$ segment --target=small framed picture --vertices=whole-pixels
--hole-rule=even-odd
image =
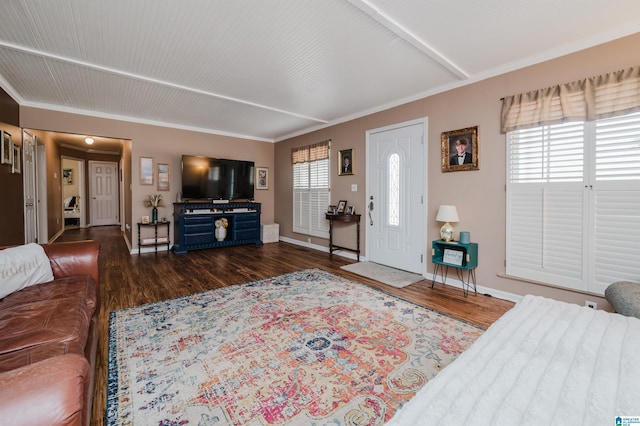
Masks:
[[[154,185],[154,175],[153,158],[147,157],[140,157],[140,185]]]
[[[441,150],[442,172],[462,171],[473,170],[479,170],[478,162],[479,158],[478,125],[473,127],[445,132],[441,133]]]
[[[330,214],[337,214],[337,206],[335,205],[330,205],[329,204],[327,213]]]
[[[347,208],[347,201],[345,200],[340,200],[337,207],[337,213],[340,214],[344,214]]]
[[[4,164],[13,165],[13,146],[12,139],[10,134],[4,131],[0,131],[0,146],[1,150],[0,157],[0,164]]]
[[[13,156],[12,173],[16,173],[17,174],[21,173],[21,162],[20,147],[17,145],[13,145]]]
[[[269,187],[269,167],[256,167],[256,175],[255,188],[258,190],[267,190]]]
[[[339,169],[338,176],[347,175],[353,175],[353,168],[354,170],[353,162],[354,158],[353,157],[353,149],[348,149],[344,150],[340,150],[338,157],[338,171]]]
[[[66,185],[72,185],[73,183],[73,169],[69,168],[64,168],[63,171],[63,184]]]
[[[443,263],[445,263],[457,266],[462,266],[463,263],[464,251],[455,249],[445,248],[443,252]]]
[[[354,206],[349,206],[348,208],[347,206],[346,213],[347,215],[351,215],[355,214],[355,210]]]
[[[170,191],[170,164],[166,163],[158,163],[157,170],[157,191]]]
[[[150,223],[150,219],[149,216],[142,216],[141,219],[141,223],[144,224],[148,224]]]

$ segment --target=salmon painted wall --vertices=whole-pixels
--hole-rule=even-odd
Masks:
[[[455,225],[456,231],[465,230],[471,232],[471,241],[479,243],[479,266],[477,270],[477,281],[479,285],[517,295],[532,293],[581,304],[587,299],[599,301],[600,306],[608,306],[603,298],[516,280],[504,277],[505,271],[506,169],[505,136],[499,132],[501,97],[580,79],[637,65],[640,57],[640,33],[622,39],[455,89],[347,122],[282,141],[276,144],[275,163],[278,172],[275,182],[276,194],[275,220],[280,224],[280,235],[306,244],[309,237],[292,232],[292,174],[290,160],[291,148],[331,139],[331,203],[345,198],[361,213],[366,213],[366,158],[365,133],[370,130],[426,117],[428,122],[426,175],[427,199],[426,213],[427,227],[425,238],[429,247],[432,240],[439,238],[439,224],[434,220],[440,204],[456,204],[461,221]],[[443,173],[441,169],[441,132],[479,126],[479,170]],[[355,174],[351,176],[337,176],[337,155],[339,150],[352,148],[355,153]],[[328,240],[311,237],[311,244],[328,247]],[[363,226],[362,241],[366,253],[366,226]],[[427,277],[431,276],[434,267],[427,261]],[[354,182],[358,187],[358,192],[351,192],[351,186]]]
[[[153,157],[154,167],[158,163],[170,163],[170,191],[162,192],[166,207],[159,208],[159,217],[172,218],[173,208],[172,204],[181,188],[181,155],[186,154],[253,161],[260,167],[269,167],[273,179],[273,163],[274,143],[265,142],[203,133],[198,132],[69,113],[29,107],[21,107],[20,114],[21,127],[32,129],[83,134],[131,140],[131,149],[122,157],[130,163],[131,195],[130,206],[125,206],[125,222],[132,230],[129,234],[132,245],[135,249],[137,242],[136,223],[144,216],[150,216],[150,209],[144,207],[143,201],[150,194],[159,193],[155,187],[140,185],[140,157]],[[255,191],[256,201],[262,203],[262,223],[274,222],[274,192],[270,184],[270,190]]]

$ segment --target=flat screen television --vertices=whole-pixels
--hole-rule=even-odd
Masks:
[[[193,200],[250,200],[254,198],[254,162],[247,161],[211,158],[202,156],[182,155],[182,198]]]

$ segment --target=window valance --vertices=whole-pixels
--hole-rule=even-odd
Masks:
[[[291,149],[292,164],[302,163],[307,162],[320,160],[329,158],[329,154],[330,140],[326,140],[328,141],[320,142],[312,145],[301,147]]]
[[[553,124],[569,121],[589,121],[640,111],[640,67],[634,67],[589,78],[503,98],[501,117],[501,132],[505,133],[514,130]]]

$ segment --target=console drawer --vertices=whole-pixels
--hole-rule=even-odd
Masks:
[[[211,223],[192,223],[184,225],[184,235],[196,234],[207,233],[205,232],[212,233],[213,231],[213,227]]]
[[[184,221],[185,225],[198,224],[208,224],[212,225],[214,221],[214,217],[210,215],[195,215],[191,216],[189,215],[185,215],[184,217]]]
[[[186,232],[184,236],[186,246],[194,245],[211,244],[214,240],[212,232],[206,232],[208,233],[186,234]]]
[[[249,229],[237,230],[234,233],[234,239],[241,240],[249,240],[259,238],[257,229],[254,227],[253,229]]]

